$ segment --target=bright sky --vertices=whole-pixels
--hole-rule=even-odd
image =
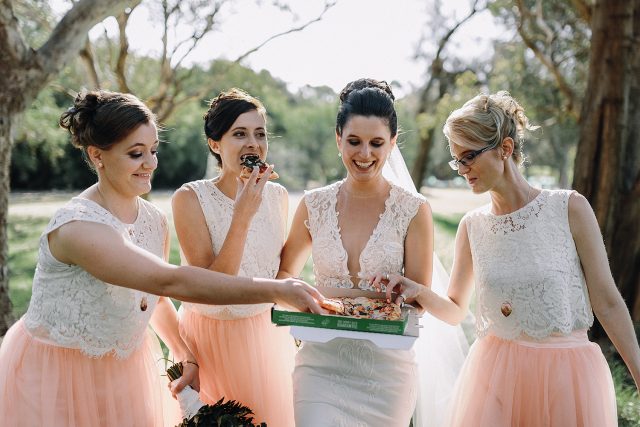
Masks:
[[[312,24],[304,30],[274,40],[244,60],[243,64],[257,71],[265,69],[278,78],[286,82],[292,91],[307,84],[314,86],[326,85],[338,91],[349,81],[362,77],[369,77],[399,82],[403,86],[398,92],[408,92],[413,87],[424,83],[426,62],[412,60],[423,30],[434,27],[429,21],[430,0],[337,0],[337,4],[326,13],[322,21]],[[223,7],[218,30],[203,39],[199,48],[192,52],[186,62],[205,62],[217,57],[236,59],[240,54],[257,45],[272,35],[312,19],[321,12],[324,0],[291,0],[287,3],[297,15],[297,19],[272,7],[271,0],[234,0]],[[459,57],[470,59],[491,54],[489,40],[500,36],[504,29],[497,27],[489,12],[483,12],[464,24],[453,39],[449,49],[453,49]],[[160,54],[161,27],[151,21],[147,1],[134,10],[127,31],[131,47],[138,52]],[[444,1],[444,12],[448,17],[463,16],[469,9],[469,0]],[[116,19],[110,18],[92,30],[92,38],[100,35],[106,27],[110,34],[117,35]],[[429,32],[427,38],[432,54],[437,36]],[[55,6],[64,0],[54,0],[54,7],[59,11],[65,8]],[[180,35],[182,27],[175,32]]]

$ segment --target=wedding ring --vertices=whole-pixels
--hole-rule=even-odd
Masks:
[[[383,277],[386,281],[389,281],[389,274],[387,273],[385,273]]]

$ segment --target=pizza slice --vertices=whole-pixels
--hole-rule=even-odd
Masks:
[[[333,312],[339,314],[345,314],[345,307],[343,301],[337,298],[325,298],[321,303],[320,301],[320,306],[325,309]]]
[[[320,305],[324,308],[334,313],[339,315],[357,318],[365,318],[381,320],[400,320],[402,316],[402,311],[400,305],[393,303],[388,303],[383,299],[373,299],[365,297],[357,297],[353,298],[345,297],[339,297],[337,298],[326,298]]]
[[[260,157],[256,154],[251,153],[249,154],[245,154],[241,156],[241,161],[242,169],[240,175],[240,177],[244,179],[248,179],[252,172],[253,168],[258,167],[259,169],[260,177],[266,171],[269,165],[260,159]],[[279,178],[279,176],[274,170],[267,179],[272,180]]]

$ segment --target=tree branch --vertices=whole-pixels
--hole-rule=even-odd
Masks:
[[[255,47],[249,50],[240,56],[233,62],[238,63],[270,42],[275,39],[292,33],[301,31],[313,23],[321,21],[325,13],[335,5],[337,0],[329,0],[331,1],[326,1],[323,10],[317,17],[298,27],[290,29],[274,35],[270,37]]]
[[[115,72],[118,83],[119,91],[126,93],[132,93],[128,85],[126,74],[126,59],[127,61],[129,47],[128,38],[126,34],[126,27],[132,11],[135,7],[126,10],[119,14],[116,19],[117,19],[119,31],[119,50]]]
[[[532,15],[526,8],[522,0],[517,0],[517,7],[520,15],[517,21],[517,30],[526,46],[530,49],[542,64],[550,71],[554,78],[559,89],[565,97],[566,103],[567,113],[578,120],[579,114],[576,108],[577,103],[576,96],[574,92],[566,80],[559,67],[550,56],[545,54],[526,31],[524,27],[528,22]]]
[[[54,73],[76,56],[82,45],[89,30],[98,22],[106,17],[114,14],[128,6],[136,6],[141,0],[117,0],[107,1],[79,0],[62,19],[54,29],[49,39],[37,52],[43,71],[48,74]]]
[[[95,61],[93,56],[91,43],[87,35],[85,46],[79,51],[79,55],[82,62],[87,72],[87,77],[90,87],[94,89],[100,89],[100,83],[99,79],[95,65]]]
[[[219,12],[222,6],[223,2],[215,4],[214,10],[205,18],[206,25],[202,30],[198,31],[194,31],[191,37],[182,41],[176,45],[172,52],[171,57],[176,53],[179,48],[183,46],[187,42],[191,42],[191,46],[187,50],[173,65],[172,68],[177,69],[186,57],[195,49],[202,38],[211,31],[215,22],[215,17]]]
[[[571,2],[580,17],[584,22],[590,26],[592,17],[593,10],[593,6],[584,0],[572,0]]]
[[[419,107],[418,108],[417,115],[426,112],[426,109],[429,104],[429,95],[434,83],[439,80],[444,69],[444,65],[441,56],[443,51],[450,39],[457,30],[462,25],[474,16],[479,11],[478,6],[479,0],[474,0],[471,9],[467,15],[459,21],[454,24],[441,38],[438,43],[438,48],[435,56],[430,65],[430,78],[421,94]]]
[[[19,27],[18,21],[13,11],[11,0],[0,0],[0,59],[2,65],[6,60],[13,59],[21,63],[25,61],[29,51],[28,47],[24,40]]]

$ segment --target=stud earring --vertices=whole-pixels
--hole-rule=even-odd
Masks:
[[[338,157],[341,158],[342,156],[341,152],[338,152]]]
[[[103,163],[102,162],[98,162],[98,168],[102,168],[103,167]]]

